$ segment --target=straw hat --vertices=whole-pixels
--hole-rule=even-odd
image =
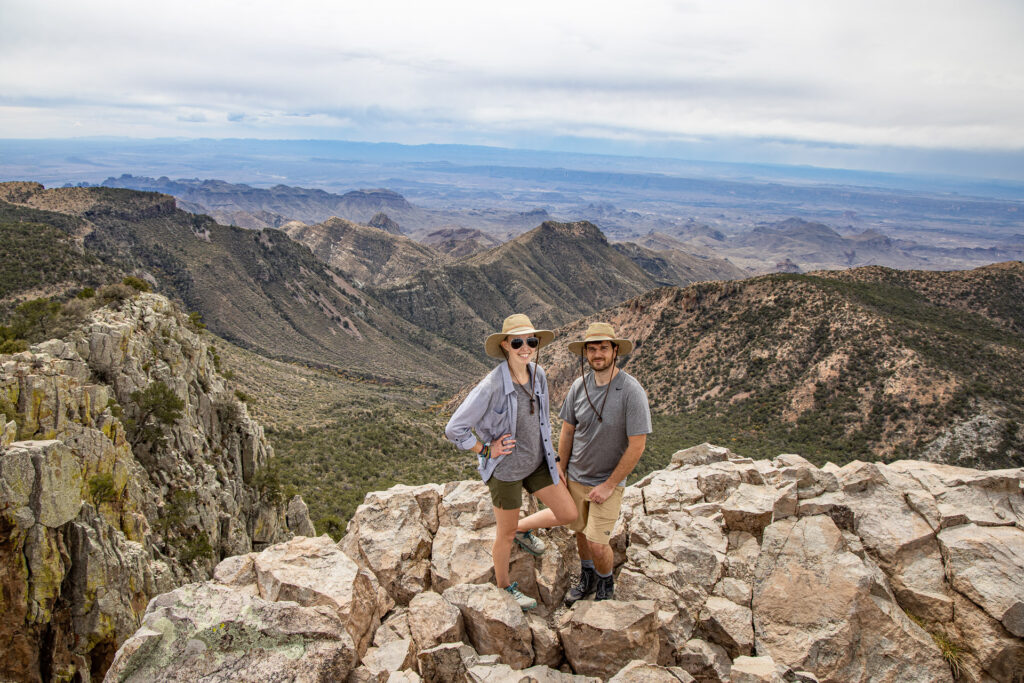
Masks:
[[[568,344],[569,351],[577,355],[584,356],[584,345],[589,342],[610,341],[618,346],[618,355],[623,356],[627,355],[633,350],[633,345],[631,341],[624,339],[616,338],[614,330],[610,324],[601,322],[597,322],[590,324],[582,341],[573,341]]]
[[[505,358],[500,346],[501,342],[508,336],[528,335],[535,336],[539,339],[538,349],[550,343],[555,336],[551,330],[541,330],[534,328],[529,318],[523,314],[514,314],[504,319],[501,333],[490,334],[485,340],[485,350],[488,356],[499,358]]]

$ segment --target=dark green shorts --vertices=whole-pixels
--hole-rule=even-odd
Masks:
[[[530,494],[554,484],[545,459],[535,471],[522,480],[511,482],[502,481],[493,476],[488,480],[487,484],[491,495],[493,506],[505,510],[512,510],[519,509],[522,505],[522,489],[525,488]]]

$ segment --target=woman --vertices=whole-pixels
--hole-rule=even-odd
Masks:
[[[513,541],[535,556],[544,552],[544,543],[529,532],[533,529],[568,524],[576,519],[577,511],[564,482],[560,480],[556,457],[551,441],[548,389],[544,372],[537,362],[531,362],[538,350],[554,338],[552,331],[535,329],[527,316],[518,314],[505,318],[501,332],[486,337],[485,348],[487,355],[505,360],[479,382],[455,412],[446,427],[446,436],[462,450],[471,450],[479,456],[478,471],[490,490],[497,528],[492,553],[496,584],[510,593],[524,611],[536,606],[536,600],[520,592],[516,583],[510,583],[508,575],[509,558]],[[547,509],[519,520],[523,488],[537,496]]]

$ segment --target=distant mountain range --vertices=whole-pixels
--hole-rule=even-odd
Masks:
[[[653,232],[647,242],[662,249],[612,242],[593,224],[548,222],[503,244],[459,259],[385,230],[338,219],[257,231],[219,225],[208,217],[182,212],[167,195],[101,187],[46,189],[35,183],[0,183],[0,227],[5,247],[0,263],[1,309],[39,295],[66,299],[85,285],[136,274],[199,313],[213,332],[267,355],[335,369],[350,375],[384,382],[423,383],[454,389],[487,371],[479,343],[511,312],[527,312],[538,326],[559,328],[559,341],[542,354],[557,398],[578,371],[578,358],[569,356],[561,341],[581,335],[588,321],[605,317],[638,346],[623,366],[642,380],[649,391],[659,434],[698,439],[738,439],[752,454],[794,448],[814,459],[923,457],[985,467],[1021,463],[1024,404],[1017,381],[1024,371],[1024,265],[1014,261],[961,272],[901,271],[878,267],[721,281],[737,274],[730,264],[673,250],[675,238]],[[820,226],[793,223],[753,232],[751,240],[798,240],[822,250],[838,238]],[[693,285],[662,287],[671,277]],[[716,240],[714,232],[700,231],[703,239]]]

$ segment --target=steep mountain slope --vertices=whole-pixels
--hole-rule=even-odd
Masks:
[[[189,309],[198,311],[213,332],[272,356],[335,366],[355,375],[451,384],[480,368],[472,359],[451,348],[457,362],[450,367],[432,363],[431,347],[449,348],[434,337],[395,316],[315,258],[309,250],[278,230],[253,231],[219,225],[208,218],[177,210],[172,196],[106,188],[65,188],[46,190],[37,184],[29,191],[0,184],[0,198],[18,199],[20,205],[77,216],[86,222],[85,247],[109,262],[128,264],[152,279],[161,291],[182,300]]]
[[[404,318],[476,353],[480,354],[483,335],[500,328],[502,319],[513,312],[527,313],[537,326],[554,327],[655,287],[655,280],[631,260],[613,248],[596,226],[585,222],[569,224],[546,222],[533,230],[495,248],[454,263],[424,270],[395,285],[368,291]]]
[[[676,249],[653,250],[632,242],[614,243],[614,249],[625,255],[662,284],[683,286],[696,282],[710,280],[727,280],[744,278],[750,275],[725,259],[702,257]]]
[[[454,259],[462,258],[500,245],[501,241],[479,230],[467,228],[442,228],[426,234],[419,240],[424,244],[432,247]]]
[[[765,276],[737,282],[717,282],[653,291],[600,313],[639,346],[622,366],[645,383],[654,411],[669,417],[660,423],[668,433],[726,435],[758,453],[794,448],[817,460],[910,456],[984,467],[1024,464],[1024,438],[1019,425],[1024,416],[1024,395],[1018,379],[1024,374],[1024,264],[1014,261],[965,272],[899,272],[877,267],[834,273]],[[580,365],[559,343],[547,356],[549,380],[557,392],[564,392]],[[587,321],[581,321],[558,331],[561,339],[579,338]]]
[[[419,244],[406,237],[336,217],[314,225],[291,222],[282,226],[282,230],[296,241],[307,246],[317,258],[361,283],[381,285],[406,277],[411,273],[446,260],[440,253],[427,246]]]

